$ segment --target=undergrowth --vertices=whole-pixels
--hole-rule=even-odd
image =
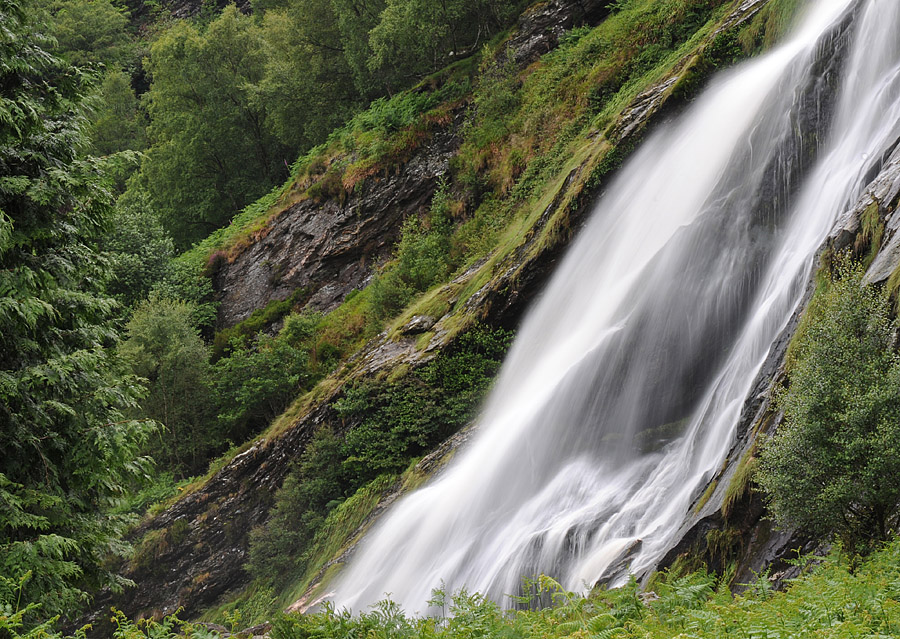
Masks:
[[[376,639],[418,639],[531,638],[558,639],[567,638],[668,639],[680,637],[700,639],[741,638],[793,639],[800,636],[839,639],[855,637],[888,637],[900,635],[900,544],[896,540],[852,568],[849,558],[838,550],[812,563],[807,557],[796,562],[803,574],[789,583],[785,591],[774,591],[765,574],[738,596],[732,595],[725,582],[700,570],[681,577],[662,575],[653,580],[653,592],[644,592],[634,580],[619,589],[596,590],[588,596],[567,591],[550,577],[540,577],[525,585],[531,596],[515,603],[526,607],[507,611],[479,594],[460,591],[453,594],[434,591],[428,616],[406,615],[397,605],[385,600],[365,611],[336,610],[327,603],[321,612],[302,614],[278,614],[272,617],[271,639],[341,639],[357,637]],[[158,622],[143,622],[144,633],[126,636],[167,638],[176,635]],[[0,630],[14,628],[15,619],[0,617]]]

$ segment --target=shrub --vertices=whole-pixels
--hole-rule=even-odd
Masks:
[[[307,384],[309,376],[309,359],[307,351],[294,347],[286,340],[260,335],[254,344],[242,337],[236,338],[231,342],[230,356],[219,359],[213,366],[212,389],[222,427],[232,441],[241,441],[252,432],[259,430],[280,414]]]
[[[862,285],[862,269],[839,259],[836,279],[826,292],[817,295],[809,311],[810,318],[794,349],[796,359],[790,373],[789,386],[777,399],[784,412],[784,423],[762,449],[757,480],[767,493],[769,506],[780,524],[800,527],[818,535],[836,531],[850,550],[884,539],[897,522],[897,508],[900,503],[900,486],[895,479],[900,475],[900,359],[893,349],[898,322],[891,319],[889,299],[881,291]]]
[[[141,403],[141,413],[162,423],[164,427],[148,445],[147,450],[165,470],[170,470],[182,477],[195,474],[203,468],[210,455],[218,453],[224,442],[215,425],[210,398],[206,385],[209,378],[208,351],[194,324],[195,307],[189,303],[154,297],[138,306],[127,326],[128,337],[119,348],[134,372],[150,381],[147,396]]]

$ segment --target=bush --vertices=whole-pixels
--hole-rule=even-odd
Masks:
[[[213,366],[212,387],[222,426],[232,441],[242,441],[251,433],[259,430],[280,414],[309,382],[309,357],[307,351],[293,346],[286,340],[260,335],[253,344],[242,338],[232,340],[230,356],[219,359]]]
[[[211,399],[207,386],[210,376],[208,351],[194,323],[195,307],[189,303],[154,297],[138,305],[127,327],[128,337],[122,344],[120,350],[134,372],[149,380],[148,396],[141,402],[141,413],[160,422],[165,426],[148,445],[147,452],[152,454],[163,469],[172,471],[180,477],[196,474],[202,470],[211,455],[218,453],[224,444],[222,433],[216,427]]]
[[[455,266],[451,239],[453,227],[449,209],[450,205],[447,185],[443,181],[434,195],[430,212],[425,221],[413,216],[404,222],[400,240],[395,251],[396,261],[372,283],[372,307],[374,315],[380,319],[394,316],[411,302],[416,295],[427,290],[437,283],[445,280]]]
[[[784,412],[784,423],[762,449],[757,480],[767,493],[769,507],[781,525],[799,527],[816,534],[837,532],[849,550],[885,539],[897,522],[897,509],[900,504],[900,484],[895,480],[900,474],[900,359],[894,350],[897,322],[891,319],[889,299],[880,291],[863,285],[861,268],[839,261],[836,280],[813,300],[805,328],[797,337],[788,388],[777,399]]]

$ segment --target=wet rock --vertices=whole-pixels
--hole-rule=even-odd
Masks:
[[[435,324],[437,320],[431,316],[423,315],[417,315],[412,317],[408,323],[401,328],[401,333],[405,335],[412,335],[424,333],[431,329]]]
[[[519,20],[515,33],[509,38],[508,45],[518,66],[525,66],[535,61],[541,56],[557,47],[561,36],[567,31],[579,26],[599,24],[609,13],[613,0],[552,0],[540,4],[524,14]]]
[[[221,327],[231,326],[245,319],[256,309],[265,307],[271,301],[285,299],[298,289],[304,289],[306,306],[313,310],[327,312],[339,305],[350,291],[362,288],[368,283],[376,266],[388,259],[398,239],[403,219],[424,210],[429,205],[439,179],[448,170],[449,160],[458,145],[456,130],[457,120],[416,151],[408,162],[390,175],[367,178],[359,191],[348,195],[346,201],[305,199],[287,209],[271,222],[265,235],[220,268],[213,282],[220,301],[218,322]]]
[[[594,585],[595,588],[600,588],[608,586],[619,576],[629,574],[631,564],[635,554],[641,550],[643,543],[641,539],[637,539],[632,542],[623,550],[619,554],[609,565],[602,576],[597,581]]]
[[[678,76],[666,80],[639,95],[631,107],[627,110],[622,118],[612,130],[608,136],[615,144],[619,144],[626,138],[632,135],[638,127],[642,125],[655,112],[663,105],[669,92],[679,80]]]
[[[900,264],[900,215],[895,214],[900,196],[900,149],[897,149],[892,155],[871,185],[866,189],[866,193],[853,209],[853,214],[858,220],[872,202],[877,202],[879,207],[879,217],[886,222],[881,248],[869,268],[865,276],[866,283],[877,284],[885,282]]]

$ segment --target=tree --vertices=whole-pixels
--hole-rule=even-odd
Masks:
[[[402,88],[417,79],[440,68],[457,56],[471,54],[475,48],[512,19],[521,3],[499,0],[387,0],[386,7],[380,15],[378,24],[369,32],[369,43],[372,53],[367,63],[370,72],[379,74],[387,78],[388,88]]]
[[[0,451],[0,611],[38,604],[41,616],[73,611],[87,599],[87,590],[105,585],[120,589],[125,582],[103,563],[110,553],[122,553],[126,547],[118,539],[129,518],[110,514],[110,507],[123,495],[125,485],[147,473],[149,464],[137,452],[154,424],[127,419],[142,391],[137,379],[127,374],[112,348],[118,338],[113,324],[115,303],[101,294],[105,264],[94,248],[95,238],[104,231],[111,201],[102,161],[78,156],[86,146],[82,100],[91,87],[91,78],[48,53],[51,42],[14,0],[0,0],[0,163]]]
[[[120,70],[115,69],[107,72],[104,77],[100,88],[98,104],[91,118],[91,137],[94,153],[105,155],[127,150],[143,150],[146,146],[145,116],[131,86],[129,76]]]
[[[193,475],[203,470],[211,457],[222,450],[225,440],[217,426],[207,386],[210,380],[209,353],[194,323],[194,309],[190,303],[154,297],[138,305],[127,326],[128,338],[121,344],[121,352],[136,374],[149,380],[149,392],[141,403],[141,413],[159,421],[163,426],[146,451],[155,458],[161,469],[170,470],[182,477]]]
[[[242,337],[232,339],[230,353],[216,362],[213,369],[212,384],[221,423],[234,441],[242,440],[255,431],[259,431],[284,411],[306,386],[310,375],[308,350],[291,345],[288,339],[259,334],[253,343]]]
[[[244,206],[258,198],[286,177],[286,157],[294,157],[275,138],[266,123],[266,105],[258,97],[258,89],[265,67],[265,58],[260,29],[252,19],[230,6],[202,32],[186,21],[177,22],[153,44],[147,64],[152,80],[146,99],[151,121],[149,132],[152,146],[147,153],[141,169],[146,191],[179,248],[184,248],[225,224]]]
[[[129,56],[129,47],[131,39],[127,31],[127,15],[109,0],[66,0],[51,3],[50,10],[52,14],[51,32],[57,39],[60,55],[73,65],[82,66],[100,64],[113,68],[120,67]]]
[[[280,141],[296,151],[304,151],[324,141],[330,132],[348,120],[362,105],[362,99],[356,90],[346,58],[331,0],[293,0],[286,9],[266,12],[263,22],[267,62],[264,77],[260,85],[260,98],[267,106],[268,122]]]
[[[147,196],[138,190],[130,190],[118,199],[113,217],[114,223],[110,233],[103,238],[103,247],[111,256],[111,277],[106,286],[106,291],[117,299],[123,306],[131,308],[148,297],[150,290],[164,281],[170,273],[174,250],[173,242],[150,207]]]
[[[841,262],[837,270],[838,279],[815,298],[793,355],[788,388],[779,398],[779,405],[784,411],[784,422],[762,450],[757,480],[767,494],[770,509],[781,524],[800,527],[816,534],[838,533],[849,550],[885,538],[897,522],[897,511],[900,499],[900,423],[900,360],[893,347],[898,323],[891,319],[889,298],[882,292],[862,284],[862,270]]]

